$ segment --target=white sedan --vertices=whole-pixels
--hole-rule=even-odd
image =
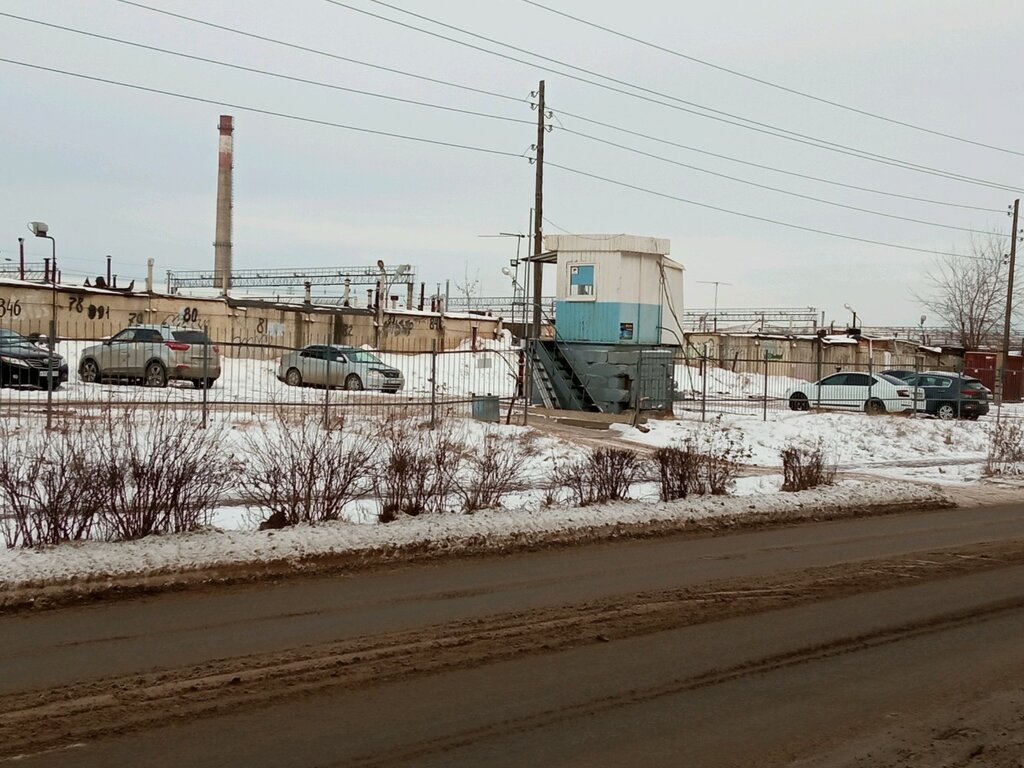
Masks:
[[[925,391],[885,374],[870,374],[862,372],[838,372],[816,382],[793,386],[785,393],[789,406],[793,411],[805,411],[813,407],[818,407],[851,410],[862,410],[867,413],[908,412],[923,408],[926,401]]]

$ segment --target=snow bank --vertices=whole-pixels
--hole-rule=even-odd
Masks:
[[[934,488],[884,480],[867,482],[847,481],[831,487],[804,492],[732,497],[703,497],[667,503],[622,502],[582,508],[536,508],[532,510],[495,510],[470,514],[439,514],[404,518],[387,525],[360,525],[342,522],[273,531],[210,531],[158,537],[123,543],[91,542],[33,550],[0,550],[0,586],[5,589],[69,582],[97,581],[128,576],[148,577],[231,566],[303,561],[323,557],[364,554],[384,559],[390,554],[409,552],[458,552],[464,550],[500,550],[544,541],[552,537],[585,537],[589,533],[610,527],[668,524],[677,526],[754,515],[760,520],[803,518],[813,519],[872,506],[900,504],[943,505],[945,500]]]

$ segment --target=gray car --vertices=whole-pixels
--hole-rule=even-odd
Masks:
[[[120,380],[139,381],[147,386],[160,387],[166,386],[169,380],[189,380],[195,388],[210,387],[221,375],[221,364],[218,347],[210,342],[203,330],[163,325],[136,325],[123,330],[99,344],[88,347],[82,351],[79,362],[79,379],[89,383],[105,380]]]
[[[394,393],[404,386],[404,378],[401,371],[384,363],[371,352],[350,346],[330,345],[309,345],[301,349],[287,353],[281,358],[277,375],[278,379],[292,386],[301,386],[305,385],[339,387],[355,391],[368,389]]]

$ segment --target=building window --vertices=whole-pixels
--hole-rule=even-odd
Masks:
[[[594,272],[594,265],[582,264],[578,264],[569,266],[569,296],[574,297],[592,297],[595,295]]]

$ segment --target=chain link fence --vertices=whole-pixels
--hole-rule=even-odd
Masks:
[[[759,359],[737,356],[725,363],[698,355],[678,354],[675,360],[674,412],[699,414],[702,419],[715,414],[759,415],[766,421],[769,413],[820,409],[877,414],[892,413],[914,416],[936,416],[942,403],[953,403],[956,408],[954,414],[969,418],[979,417],[1024,418],[1024,406],[1017,402],[997,403],[994,384],[1004,374],[993,363],[945,365],[921,361],[887,365],[880,362],[845,362],[841,365],[772,359],[768,353]],[[1019,391],[1021,371],[1006,370],[1006,392]],[[969,381],[974,379],[980,380],[983,390]],[[917,386],[907,383],[906,377],[916,382]],[[954,377],[932,376],[928,373]]]
[[[59,336],[50,337],[50,307],[0,307],[0,364],[0,415],[7,420],[46,418],[49,426],[56,419],[88,417],[111,408],[167,408],[192,412],[198,425],[217,420],[274,418],[283,410],[321,410],[326,424],[349,414],[384,416],[399,410],[431,416],[484,414],[490,421],[503,405],[509,407],[519,388],[523,357],[506,332],[500,339],[467,340],[455,349],[423,351],[423,341],[389,336],[385,352],[341,345],[330,335],[307,335],[302,347],[218,337],[199,324],[187,324],[176,330],[143,325],[124,326],[96,317],[80,324],[62,322]]]

